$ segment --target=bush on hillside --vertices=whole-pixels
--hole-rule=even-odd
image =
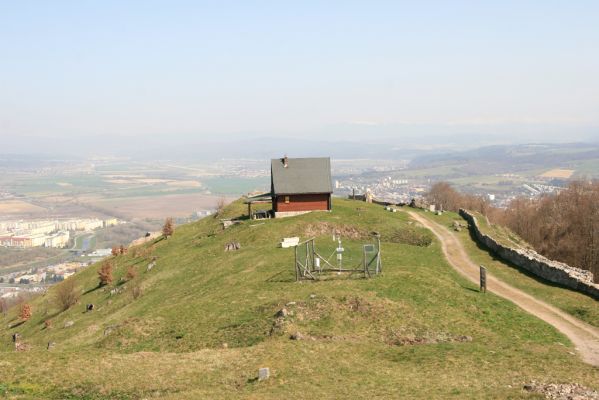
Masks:
[[[8,310],[8,304],[6,300],[2,298],[0,298],[0,314],[5,315],[7,315],[6,314]]]
[[[390,242],[411,245],[416,246],[425,247],[429,246],[432,242],[432,235],[428,231],[424,230],[420,230],[412,228],[406,229],[397,229],[390,234],[386,237],[383,237],[383,239]]]
[[[216,209],[215,218],[221,216],[226,206],[226,199],[223,197],[221,197],[217,200],[216,205]]]
[[[104,286],[109,284],[113,282],[113,277],[112,273],[113,267],[112,263],[107,260],[102,263],[101,267],[98,271],[99,281],[99,286]]]
[[[134,266],[129,266],[127,270],[126,276],[126,280],[129,280],[127,281],[134,279],[137,275],[137,271]]]
[[[168,217],[165,221],[164,225],[162,229],[162,233],[165,238],[167,238],[173,235],[174,233],[174,223],[173,218],[169,217]]]
[[[32,315],[32,310],[30,305],[26,303],[25,303],[21,305],[21,311],[20,309],[19,317],[22,321],[26,321],[30,319]]]
[[[131,283],[131,290],[130,288],[131,294],[131,295],[134,300],[140,297],[143,293],[143,289],[140,282],[138,281]]]
[[[76,288],[75,279],[67,279],[55,287],[55,301],[57,305],[61,311],[65,311],[74,305],[79,301],[80,295]]]

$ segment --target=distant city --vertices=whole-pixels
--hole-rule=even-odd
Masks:
[[[270,192],[270,158],[281,157],[285,154],[270,154],[270,157],[224,158],[218,161],[136,160],[121,157],[63,158],[0,156],[0,296],[14,296],[23,291],[38,291],[109,255],[113,246],[127,245],[149,233],[158,231],[167,217],[173,217],[176,224],[191,222],[212,214],[220,201],[230,202],[244,195]],[[434,146],[428,151],[420,149],[397,159],[371,156],[367,158],[331,157],[334,196],[343,197],[366,194],[377,200],[402,204],[424,196],[433,184],[440,181],[447,181],[462,192],[484,196],[495,206],[504,207],[517,196],[532,198],[561,190],[573,180],[596,177],[599,170],[599,145],[582,143],[567,145],[538,144],[532,145],[492,146],[458,152],[444,153]],[[371,147],[370,153],[383,150]]]

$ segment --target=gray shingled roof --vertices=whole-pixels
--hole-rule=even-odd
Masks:
[[[274,195],[289,194],[328,193],[333,193],[331,178],[330,158],[288,158],[288,166],[286,169],[281,158],[271,159],[271,176],[272,190]]]

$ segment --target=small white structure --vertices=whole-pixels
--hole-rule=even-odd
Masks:
[[[286,248],[295,247],[299,244],[299,237],[291,237],[289,238],[283,238],[280,244],[278,245],[282,248]]]

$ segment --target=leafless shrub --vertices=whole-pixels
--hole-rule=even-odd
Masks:
[[[25,303],[21,305],[20,314],[19,312],[19,317],[22,321],[26,321],[30,319],[32,315],[32,309],[30,305],[26,303]]]
[[[143,289],[141,283],[137,281],[138,282],[133,282],[130,286],[130,290],[132,298],[135,300],[139,298],[143,293]]]
[[[60,310],[65,311],[74,305],[79,301],[80,295],[76,287],[75,279],[67,279],[56,286],[54,294],[54,299],[56,303]]]
[[[134,279],[137,275],[137,271],[135,267],[133,266],[129,266],[127,270],[126,276],[126,280],[128,280],[129,281]]]
[[[162,229],[162,233],[165,238],[167,238],[173,235],[174,233],[174,223],[173,218],[169,217],[168,217],[165,221],[164,225]]]
[[[226,204],[226,199],[223,197],[221,197],[217,200],[216,205],[216,210],[215,217],[221,216],[223,214]]]
[[[99,286],[104,286],[109,284],[113,282],[113,277],[112,273],[113,267],[112,263],[108,260],[107,260],[102,263],[101,267],[98,271],[99,281]]]
[[[2,298],[1,300],[0,298],[0,313],[2,313],[2,315],[6,316],[8,309],[8,304],[6,300]]]

